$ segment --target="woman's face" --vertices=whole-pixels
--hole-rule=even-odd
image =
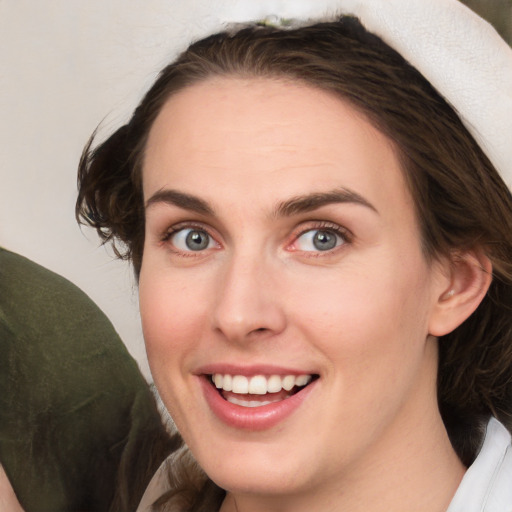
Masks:
[[[155,383],[179,429],[200,464],[216,483],[233,492],[295,494],[370,471],[382,458],[406,448],[437,412],[435,384],[437,352],[429,327],[435,303],[448,284],[443,272],[424,259],[414,208],[393,147],[389,140],[348,104],[326,93],[303,85],[268,79],[220,78],[189,87],[169,99],[151,129],[142,171],[146,207],[146,236],[140,280],[140,305],[147,351]]]

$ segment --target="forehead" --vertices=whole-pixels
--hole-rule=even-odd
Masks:
[[[191,86],[172,96],[165,104],[151,129],[146,148],[143,169],[143,179],[145,198],[161,188],[171,188],[195,194],[199,191],[208,199],[249,191],[255,198],[259,193],[277,195],[278,191],[290,195],[340,187],[345,187],[372,196],[393,188],[404,196],[405,187],[401,170],[393,144],[360,113],[349,104],[330,93],[299,83],[268,79],[217,78]]]

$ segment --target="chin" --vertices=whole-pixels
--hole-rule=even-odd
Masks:
[[[207,448],[194,453],[198,462],[210,479],[223,489],[234,494],[245,494],[274,496],[278,495],[299,493],[306,488],[312,485],[315,476],[314,465],[308,462],[314,460],[314,454],[307,454],[296,448],[301,444],[290,439],[285,443],[280,444],[269,440],[261,442],[243,442],[237,441],[223,442],[217,437],[216,448],[213,452]]]
[[[230,493],[241,495],[253,495],[273,497],[280,495],[294,494],[299,492],[303,486],[303,482],[297,480],[297,472],[287,474],[282,466],[276,471],[269,471],[268,466],[264,468],[259,467],[255,468],[249,465],[240,471],[226,470],[215,470],[207,474],[218,486]],[[275,460],[273,466],[279,466]]]

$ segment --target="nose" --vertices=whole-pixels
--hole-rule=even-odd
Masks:
[[[258,338],[267,337],[278,334],[286,328],[286,316],[278,293],[276,289],[276,268],[272,269],[272,263],[248,254],[237,257],[233,256],[219,277],[219,286],[213,311],[213,328],[231,342],[242,343]]]

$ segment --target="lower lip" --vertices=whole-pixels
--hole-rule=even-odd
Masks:
[[[240,429],[258,431],[269,429],[275,426],[288,417],[296,410],[297,410],[312,391],[317,381],[314,381],[298,392],[286,399],[259,407],[245,407],[231,403],[224,399],[214,386],[210,384],[209,378],[201,375],[200,379],[204,395],[210,408],[219,419],[228,425]]]

